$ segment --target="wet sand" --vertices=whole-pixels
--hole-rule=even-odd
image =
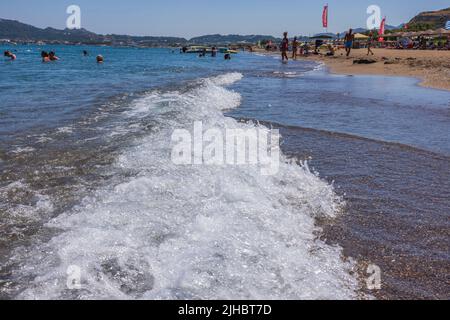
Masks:
[[[336,191],[346,202],[345,214],[331,221],[318,221],[324,231],[321,237],[330,244],[344,247],[344,256],[356,259],[360,268],[361,284],[364,288],[367,266],[371,264],[380,266],[382,274],[382,289],[378,291],[362,290],[379,299],[433,299],[444,300],[449,299],[450,285],[447,278],[450,273],[448,246],[448,214],[450,207],[450,158],[445,156],[398,144],[387,143],[324,131],[273,125],[280,130],[283,138],[283,152],[298,160],[308,160],[311,168],[317,170],[322,178],[334,184]]]
[[[311,56],[298,58],[303,60],[316,61],[325,63],[332,73],[352,75],[377,75],[400,76],[415,77],[421,79],[420,85],[427,87],[446,90],[450,90],[450,51],[412,50],[378,49],[373,49],[375,56],[367,56],[367,49],[353,49],[350,58],[345,57],[345,51],[342,49],[337,51],[335,57],[327,57],[323,55],[312,55]],[[372,64],[354,64],[355,59],[374,59],[376,62]],[[258,50],[259,53],[268,53],[263,50]]]

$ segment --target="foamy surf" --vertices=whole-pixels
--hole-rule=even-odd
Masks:
[[[37,248],[19,272],[24,276],[33,276],[34,280],[18,297],[25,299],[350,299],[356,297],[357,280],[349,273],[353,266],[341,259],[341,248],[329,246],[316,238],[315,217],[334,217],[339,211],[340,203],[331,186],[322,181],[305,166],[298,166],[283,157],[278,174],[274,176],[262,176],[256,166],[178,166],[171,162],[171,135],[174,129],[191,129],[194,121],[202,120],[205,131],[209,128],[252,128],[258,124],[240,123],[223,115],[223,110],[238,107],[242,97],[237,93],[225,88],[242,78],[242,74],[232,73],[203,80],[194,88],[186,92],[153,92],[135,101],[126,113],[128,117],[151,117],[154,126],[151,133],[140,139],[131,147],[124,149],[110,170],[117,177],[112,184],[98,189],[72,210],[53,219],[48,226],[62,232],[43,247]],[[71,287],[71,278],[79,271],[81,282],[78,287]]]

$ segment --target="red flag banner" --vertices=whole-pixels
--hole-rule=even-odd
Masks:
[[[386,17],[384,18],[383,19],[381,23],[379,32],[380,36],[379,41],[382,42],[384,41],[384,38],[380,35],[383,35],[385,33]]]
[[[326,28],[328,28],[328,5],[327,5],[324,7],[322,19],[323,23],[323,27]]]

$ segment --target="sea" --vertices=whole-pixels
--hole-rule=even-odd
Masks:
[[[0,61],[0,299],[161,299],[285,299],[450,299],[450,92],[420,87],[418,79],[399,77],[332,75],[324,65],[308,61],[280,62],[280,57],[241,52],[226,61],[223,56],[199,58],[196,54],[180,54],[178,49],[160,49],[21,45],[12,47],[0,46],[0,51],[11,50],[18,56],[17,61]],[[262,175],[255,166],[193,164],[179,166],[172,159],[174,129],[191,131],[199,120],[205,129],[277,129],[281,133],[280,169],[273,175]],[[55,51],[61,60],[51,63],[41,63],[40,51]],[[106,63],[96,64],[95,57],[103,54]]]

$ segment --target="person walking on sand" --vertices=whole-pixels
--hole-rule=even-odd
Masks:
[[[349,57],[352,49],[353,48],[353,44],[355,36],[354,37],[353,30],[351,29],[349,29],[349,31],[346,35],[344,40],[345,42],[345,49],[347,53],[346,56]]]
[[[292,59],[296,60],[297,58],[298,48],[299,44],[297,40],[297,37],[294,37],[294,39],[292,43],[292,48],[293,50],[292,55]]]
[[[285,62],[287,63],[289,59],[287,54],[289,47],[289,45],[288,32],[284,32],[284,37],[281,43],[282,60],[283,64]]]
[[[374,53],[371,48],[372,48],[374,41],[374,33],[371,31],[369,35],[369,37],[367,45],[368,52],[367,54],[369,57],[370,53],[373,57]]]

